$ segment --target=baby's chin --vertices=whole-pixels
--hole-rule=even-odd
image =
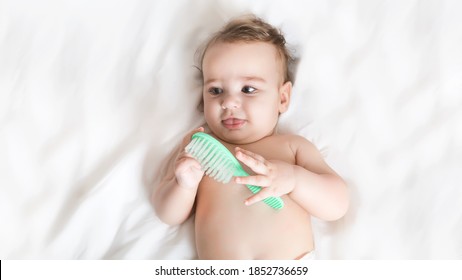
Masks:
[[[238,130],[231,130],[221,129],[214,131],[213,129],[212,132],[216,137],[225,142],[234,145],[244,145],[253,143],[258,141],[267,136],[271,135],[273,131],[266,133],[251,133],[245,130],[246,129]]]

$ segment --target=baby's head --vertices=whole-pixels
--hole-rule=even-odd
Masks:
[[[292,59],[286,47],[283,35],[275,28],[260,19],[253,16],[245,16],[231,21],[208,41],[201,58],[201,64],[203,83],[203,102],[205,119],[211,131],[218,137],[227,142],[238,144],[252,143],[274,133],[279,115],[287,110],[289,104],[292,87],[292,79],[289,69],[289,64]]]
[[[263,42],[271,44],[276,48],[281,64],[281,78],[285,81],[289,81],[293,83],[293,79],[292,74],[289,70],[289,66],[294,61],[286,45],[286,41],[282,33],[277,29],[271,25],[265,22],[261,19],[253,15],[246,15],[231,20],[219,31],[212,36],[207,42],[202,52],[200,59],[200,65],[202,70],[204,57],[209,47],[210,47],[217,43],[248,43]]]

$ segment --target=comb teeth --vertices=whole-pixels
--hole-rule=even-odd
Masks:
[[[212,143],[210,143],[205,139],[195,138],[186,146],[185,151],[193,156],[201,164],[202,168],[206,175],[214,179],[219,182],[224,183],[228,183],[231,179],[235,171],[235,166],[233,162],[227,158],[225,154],[220,151],[219,147],[218,147]]]

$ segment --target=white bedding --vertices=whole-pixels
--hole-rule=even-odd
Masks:
[[[351,191],[351,207],[344,219],[331,223],[315,221],[316,255],[322,259],[462,259],[462,51],[462,2],[458,1],[186,1],[110,0],[50,1],[0,0],[0,259],[196,259],[192,219],[180,227],[168,227],[157,219],[149,202],[149,193],[159,180],[156,174],[170,152],[187,131],[201,124],[203,120],[195,108],[200,96],[200,86],[195,78],[194,53],[202,41],[232,16],[252,12],[281,28],[299,59],[291,108],[281,119],[281,129],[302,135],[313,142],[322,152],[327,162],[345,178]]]

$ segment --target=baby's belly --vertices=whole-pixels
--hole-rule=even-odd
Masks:
[[[196,245],[199,258],[204,259],[294,259],[314,249],[309,214],[286,195],[282,197],[285,204],[284,208],[280,210],[275,210],[262,202],[249,206],[244,206],[244,200],[253,194],[244,186],[231,183],[225,185],[218,183],[205,176],[199,188],[197,199],[195,223],[196,237]]]

